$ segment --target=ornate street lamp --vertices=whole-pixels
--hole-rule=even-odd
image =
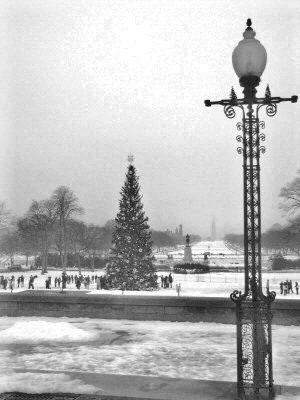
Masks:
[[[260,78],[266,66],[267,56],[266,50],[255,37],[255,33],[251,26],[251,20],[247,19],[247,29],[243,34],[244,38],[233,51],[232,60],[234,69],[239,78],[240,85],[244,88],[244,99],[238,99],[233,89],[231,90],[230,99],[212,102],[207,99],[204,104],[208,107],[215,104],[223,106],[225,115],[229,118],[234,118],[236,107],[242,111],[242,122],[237,123],[237,128],[241,133],[236,138],[240,145],[237,149],[238,153],[243,155],[244,226],[244,253],[245,275],[244,293],[235,290],[230,296],[236,305],[237,345],[237,389],[239,398],[243,399],[249,396],[256,398],[266,394],[271,399],[274,395],[273,380],[271,323],[272,319],[271,304],[276,296],[275,292],[270,292],[265,296],[262,291],[261,264],[261,213],[260,190],[260,155],[265,152],[265,147],[260,143],[265,140],[265,135],[259,131],[265,127],[265,123],[259,120],[259,110],[265,106],[267,115],[271,117],[277,113],[277,104],[284,101],[297,102],[298,96],[288,98],[272,97],[268,85],[263,98],[256,98],[256,88],[260,82]]]

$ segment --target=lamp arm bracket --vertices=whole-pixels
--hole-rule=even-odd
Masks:
[[[253,104],[259,104],[266,105],[272,103],[279,103],[289,101],[295,104],[298,100],[298,96],[294,95],[289,98],[273,97],[265,98],[267,97],[261,98],[254,98],[253,100]],[[235,106],[245,105],[249,104],[249,101],[245,101],[245,99],[234,99],[236,100],[228,99],[221,99],[223,100],[215,101],[205,100],[204,102],[206,107],[209,107],[213,105],[219,105],[224,106],[228,105]]]

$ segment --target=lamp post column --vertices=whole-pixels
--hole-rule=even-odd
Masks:
[[[265,135],[259,131],[265,127],[264,122],[259,120],[259,110],[264,107],[268,116],[274,116],[277,111],[277,104],[284,101],[297,102],[297,95],[289,98],[272,97],[268,85],[264,98],[256,98],[256,88],[259,84],[261,75],[265,67],[267,55],[265,50],[258,40],[254,39],[255,33],[251,27],[252,21],[248,19],[244,37],[233,53],[233,66],[240,79],[240,84],[244,89],[244,98],[238,99],[232,88],[229,99],[212,102],[208,100],[204,101],[206,106],[217,105],[223,105],[225,115],[229,118],[235,118],[235,109],[240,109],[242,113],[242,122],[237,123],[237,128],[242,134],[237,135],[237,140],[240,144],[237,149],[238,153],[243,155],[244,233],[244,245],[245,285],[243,294],[236,289],[229,297],[236,303],[237,351],[237,390],[239,399],[249,398],[260,398],[264,391],[270,399],[274,397],[271,324],[272,320],[271,305],[275,298],[275,292],[268,292],[266,297],[262,290],[261,259],[261,214],[260,191],[260,155],[265,152],[265,147],[260,144],[265,140]]]

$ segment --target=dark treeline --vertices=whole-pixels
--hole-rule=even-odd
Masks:
[[[173,235],[168,233],[169,232],[158,231],[152,230],[152,235],[153,247],[157,248],[159,250],[165,248],[178,246],[176,245],[182,245],[186,243],[185,237],[181,237],[177,235]],[[201,240],[201,236],[196,234],[191,234],[190,237],[190,241],[191,243],[196,242],[200,242]]]
[[[79,271],[88,264],[92,270],[100,265],[99,256],[104,252],[108,252],[111,246],[111,240],[114,222],[108,221],[103,227],[93,224],[88,224],[78,219],[84,212],[76,196],[68,187],[61,186],[54,190],[50,198],[38,201],[34,200],[23,217],[15,221],[4,234],[1,235],[0,244],[0,251],[9,257],[12,266],[14,263],[14,255],[19,254],[26,255],[28,265],[28,257],[34,257],[36,261],[35,264],[42,267],[42,273],[47,272],[48,265],[61,268],[65,271],[68,266],[74,266],[78,267]]]
[[[42,267],[42,273],[46,273],[48,266],[60,268],[65,271],[67,267],[77,267],[81,272],[81,268],[102,268],[108,257],[108,253],[112,246],[112,236],[115,226],[115,220],[108,220],[104,226],[88,224],[77,218],[83,215],[84,211],[75,195],[68,187],[61,186],[54,190],[50,198],[38,201],[33,201],[24,216],[14,221],[0,236],[0,253],[10,258],[10,265],[14,266],[14,258],[18,253],[27,257],[26,266],[30,256],[35,258],[35,266]],[[184,238],[164,232],[152,230],[153,248],[161,249],[167,247],[174,247],[185,242]],[[0,203],[0,222],[3,222],[1,216],[7,218],[7,211],[4,212],[4,203]],[[201,241],[200,236],[191,234],[191,241]]]
[[[92,259],[84,255],[80,255],[80,264],[82,268],[91,269],[104,269],[109,259],[105,257],[95,256],[92,263]],[[61,268],[60,261],[60,257],[58,253],[48,253],[48,264],[57,268]],[[67,268],[71,268],[78,265],[78,260],[76,254],[68,253],[67,256]],[[35,262],[35,267],[42,267],[42,260],[40,256],[37,256]]]
[[[279,206],[283,211],[288,219],[286,225],[283,226],[276,224],[268,230],[262,234],[262,247],[267,251],[269,251],[278,255],[284,255],[290,252],[300,256],[300,216],[299,212],[300,208],[300,169],[299,169],[295,178],[286,184],[280,191],[279,196],[282,201]],[[242,250],[244,246],[244,238],[243,234],[227,234],[224,239],[233,249]]]
[[[265,251],[278,254],[285,255],[288,253],[294,253],[300,256],[300,218],[296,216],[296,218],[289,220],[288,225],[281,227],[278,223],[264,233],[262,235],[262,247]],[[244,246],[244,234],[226,234],[224,238],[227,243],[234,249],[238,250],[242,250]]]

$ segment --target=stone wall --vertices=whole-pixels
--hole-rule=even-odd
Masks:
[[[182,321],[199,322],[199,321],[235,324],[235,304],[228,298],[205,297],[195,298],[189,297],[141,296],[111,295],[103,294],[91,295],[81,292],[67,292],[63,294],[52,291],[34,291],[19,293],[0,293],[0,316],[19,316],[80,317],[143,320]],[[294,300],[276,300],[272,305],[273,323],[283,325],[300,325],[300,301]]]

